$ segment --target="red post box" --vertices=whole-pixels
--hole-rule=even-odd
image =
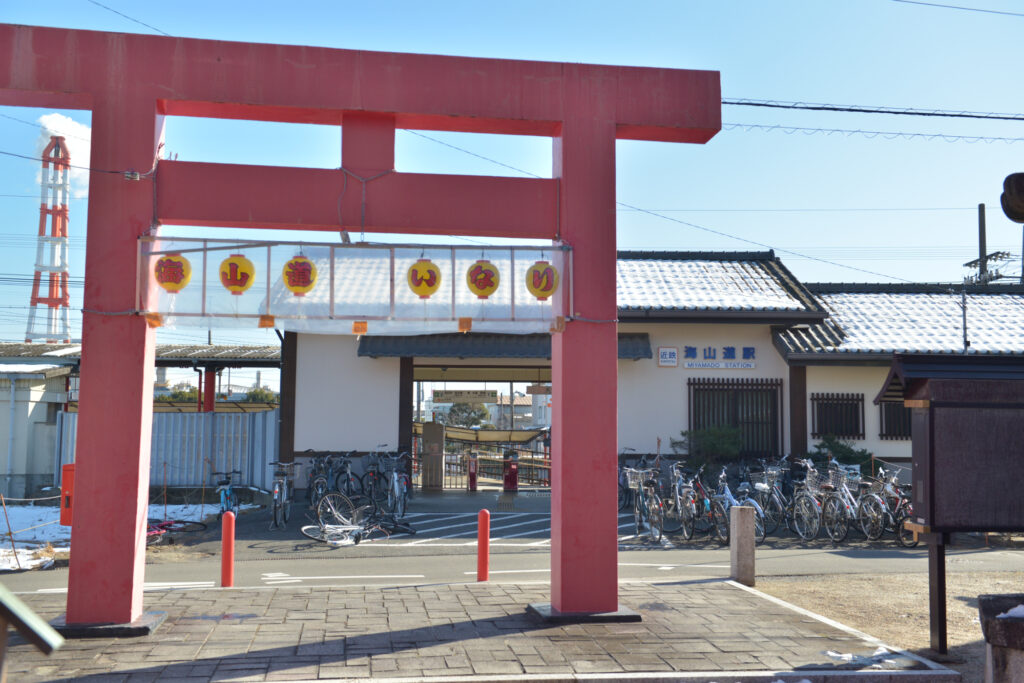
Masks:
[[[510,451],[505,454],[504,459],[504,485],[503,490],[506,492],[517,492],[518,488],[518,455]]]
[[[75,464],[66,464],[62,466],[61,491],[59,524],[65,526],[72,526],[72,506],[74,490],[74,476]]]
[[[473,492],[477,491],[478,467],[478,456],[475,454],[470,454],[469,456],[467,474],[467,490]]]

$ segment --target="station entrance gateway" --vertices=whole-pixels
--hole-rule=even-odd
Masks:
[[[718,72],[460,58],[242,43],[6,25],[0,25],[0,104],[92,110],[93,129],[83,323],[77,485],[66,620],[68,624],[129,623],[142,617],[144,557],[155,331],[140,314],[136,296],[137,240],[163,225],[381,232],[546,239],[571,246],[574,287],[566,323],[552,334],[552,610],[572,615],[617,610],[616,468],[615,141],[621,139],[706,143],[720,128],[720,85]],[[157,161],[164,114],[342,126],[341,168],[332,170]],[[395,128],[550,136],[554,139],[553,179],[470,177],[394,172]],[[114,479],[124,495],[103,495]]]

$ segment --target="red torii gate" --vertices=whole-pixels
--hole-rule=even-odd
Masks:
[[[573,247],[574,308],[565,330],[552,335],[552,610],[561,614],[603,613],[617,610],[616,427],[615,140],[624,139],[704,143],[720,129],[720,84],[717,72],[464,58],[243,43],[7,25],[0,25],[0,104],[91,110],[93,125],[77,455],[75,517],[66,620],[67,624],[130,623],[141,617],[151,428],[154,333],[135,312],[137,238],[160,224],[560,239]],[[342,126],[342,170],[332,170],[160,161],[153,174],[164,114]],[[394,173],[395,128],[553,136],[554,179],[532,179]],[[119,172],[129,169],[143,174],[136,181]]]

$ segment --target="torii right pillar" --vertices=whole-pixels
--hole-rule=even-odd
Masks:
[[[618,357],[616,289],[616,202],[615,139],[652,139],[649,131],[622,125],[619,121],[679,118],[680,111],[701,112],[702,125],[674,128],[675,135],[658,139],[679,142],[706,142],[717,131],[720,120],[720,94],[717,74],[694,74],[690,92],[675,92],[659,102],[650,92],[667,92],[642,78],[608,78],[608,72],[583,65],[565,65],[565,118],[554,144],[554,176],[560,180],[558,223],[561,240],[572,246],[570,321],[552,338],[552,495],[551,606],[530,606],[553,618],[595,617],[630,618],[618,605],[617,460],[617,379]]]

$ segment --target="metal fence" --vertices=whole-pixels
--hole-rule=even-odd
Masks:
[[[278,458],[278,430],[280,409],[265,412],[237,414],[213,413],[158,413],[153,415],[150,469],[150,486],[196,487],[212,481],[211,472],[237,470],[243,472],[235,482],[267,491],[273,476],[268,464]],[[55,484],[59,483],[61,465],[74,462],[78,413],[60,412],[58,416],[55,456],[56,465]]]

